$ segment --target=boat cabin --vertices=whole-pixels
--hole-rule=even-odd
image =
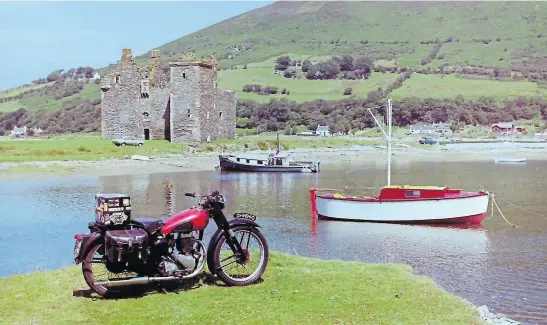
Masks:
[[[235,161],[239,163],[252,165],[265,166],[290,166],[292,161],[289,153],[280,153],[276,154],[272,153],[267,156],[257,157],[235,157]]]

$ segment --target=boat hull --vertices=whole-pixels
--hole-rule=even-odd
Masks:
[[[483,192],[475,195],[435,199],[395,200],[391,201],[385,200],[353,200],[315,196],[317,217],[332,219],[360,221],[377,222],[406,223],[436,223],[459,224],[480,224],[485,217],[488,208],[489,196]]]
[[[302,165],[288,166],[263,166],[247,164],[239,163],[233,161],[228,158],[220,157],[219,159],[221,171],[242,172],[293,172],[298,173],[307,172],[316,173],[319,171],[318,164],[309,166]]]

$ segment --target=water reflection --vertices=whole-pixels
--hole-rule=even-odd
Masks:
[[[522,321],[537,321],[547,316],[547,271],[544,264],[547,259],[547,219],[544,215],[544,193],[547,189],[546,163],[529,160],[525,166],[499,165],[488,163],[434,163],[399,161],[394,158],[392,183],[444,185],[469,189],[485,188],[494,193],[506,217],[521,228],[511,228],[498,216],[485,220],[483,227],[442,227],[397,225],[316,220],[311,218],[308,188],[313,187],[351,187],[350,193],[377,195],[377,190],[364,189],[372,187],[378,188],[385,183],[385,161],[356,164],[341,164],[338,170],[325,170],[318,174],[239,173],[201,172],[32,181],[0,181],[0,203],[3,235],[0,239],[0,276],[31,271],[38,267],[55,268],[72,263],[73,233],[86,231],[87,222],[93,219],[93,197],[96,192],[118,192],[131,194],[134,218],[155,218],[176,213],[194,204],[193,199],[184,196],[184,192],[209,193],[216,188],[227,197],[226,215],[245,211],[256,214],[272,249],[305,256],[374,262],[408,263],[419,273],[432,277],[444,288],[477,304],[485,304]],[[204,234],[207,241],[215,227],[212,222]]]

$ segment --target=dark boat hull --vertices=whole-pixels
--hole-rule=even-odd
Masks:
[[[244,172],[296,172],[301,173],[305,169],[309,169],[312,173],[316,173],[319,171],[313,166],[298,165],[294,166],[261,166],[246,164],[238,163],[231,160],[225,157],[220,156],[219,158],[221,171]]]

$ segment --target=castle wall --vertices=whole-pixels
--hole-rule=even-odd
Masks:
[[[209,134],[212,140],[217,139],[217,130],[216,130],[218,118],[218,110],[216,109],[215,100],[214,83],[216,79],[216,72],[213,68],[204,67],[200,68],[201,73],[201,77],[199,81],[201,109],[199,115],[201,127],[200,142],[205,142]]]
[[[149,93],[149,97],[140,99],[139,112],[139,123],[135,127],[139,129],[142,136],[144,139],[144,130],[149,129],[149,140],[162,140],[169,137],[169,131],[166,136],[166,125],[169,130],[169,116],[166,112],[169,104],[170,90],[169,88],[165,88],[161,89],[157,88],[152,88]],[[146,119],[144,113],[148,113],[148,119]]]
[[[179,143],[181,142],[196,143],[200,141],[200,125],[199,120],[200,116],[201,102],[199,81],[201,77],[201,70],[198,66],[184,65],[178,65],[175,63],[171,63],[171,105],[170,109],[171,133],[171,142]]]
[[[236,136],[236,103],[237,105],[236,99],[235,92],[230,90],[225,90],[217,88],[213,90],[215,90],[215,96],[216,116],[218,120],[216,127],[217,133],[216,138],[227,139],[234,139]]]
[[[131,58],[131,52],[124,51],[121,62],[117,68],[112,72],[103,77],[101,86],[102,90],[102,127],[102,136],[106,139],[111,139],[122,136],[133,136],[137,137],[142,136],[142,132],[140,132],[134,128],[135,123],[138,123],[138,118],[136,112],[136,108],[140,106],[138,99],[140,95],[140,81],[142,77],[140,72],[136,64]]]

